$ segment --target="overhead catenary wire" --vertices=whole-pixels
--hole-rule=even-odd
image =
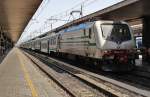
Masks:
[[[83,14],[84,12],[83,13],[84,10],[84,6],[85,7],[89,6],[97,1],[100,1],[98,0],[85,0],[83,1],[68,9],[57,14],[50,16],[50,18],[49,18],[45,21],[49,20],[51,20],[51,22],[49,21],[50,26],[51,25],[55,25],[54,24],[59,22],[65,19],[67,20],[63,22],[66,23],[71,21],[70,17],[71,19],[70,12],[74,10],[79,9],[83,10],[82,12],[82,15],[78,18],[80,18],[85,15]],[[72,20],[74,20],[75,17],[74,16]],[[68,16],[68,20],[67,18]]]

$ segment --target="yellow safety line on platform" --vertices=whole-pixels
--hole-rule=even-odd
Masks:
[[[18,54],[17,54],[21,64],[22,70],[23,70],[25,79],[27,83],[31,90],[32,96],[33,97],[38,97],[38,94],[36,90],[34,85],[33,84],[32,80],[31,80],[28,72],[24,64],[23,63],[23,62],[20,58]],[[18,52],[19,54],[19,51]]]

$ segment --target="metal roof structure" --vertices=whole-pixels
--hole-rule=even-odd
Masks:
[[[24,29],[35,12],[39,6],[41,4],[42,0],[0,0],[0,24],[1,28],[5,34],[7,34],[8,38],[9,36],[10,38],[13,42],[17,42],[17,41],[19,38]]]
[[[97,19],[110,20],[124,20],[131,23],[131,25],[137,24],[141,23],[141,18],[144,16],[150,15],[150,10],[149,12],[150,6],[150,1],[148,0],[125,0],[121,2],[106,8],[98,11],[96,12],[83,17],[68,23],[53,30],[56,31],[62,29],[63,29],[72,25],[78,24],[82,22],[89,21]]]

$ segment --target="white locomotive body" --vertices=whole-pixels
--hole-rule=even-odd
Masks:
[[[131,30],[127,24],[128,23],[122,22],[116,22],[116,23],[112,21],[96,21],[94,22],[90,22],[78,25],[78,26],[71,27],[64,30],[60,32],[60,45],[59,52],[63,52],[66,53],[79,55],[88,57],[97,58],[102,58],[107,51],[120,50],[129,50],[134,48],[135,46],[133,35],[131,32]]]

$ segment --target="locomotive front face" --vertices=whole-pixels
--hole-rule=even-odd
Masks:
[[[126,23],[120,23],[122,22],[116,23],[112,22],[114,23],[105,22],[107,23],[103,23],[99,25],[100,27],[99,33],[101,33],[100,36],[101,34],[100,41],[101,49],[105,50],[109,50],[111,49],[113,50],[118,49],[116,50],[121,49],[133,49],[135,47],[135,43],[133,37],[133,36],[129,27]]]
[[[97,44],[99,41],[99,49],[101,52],[101,57],[104,59],[112,60],[116,62],[123,63],[129,63],[131,59],[132,61],[134,58],[135,57],[130,55],[134,55],[133,49],[135,48],[135,42],[133,37],[133,33],[132,33],[130,28],[127,23],[123,22],[104,21],[100,22],[96,24],[98,31],[97,29],[98,35],[98,40]]]

